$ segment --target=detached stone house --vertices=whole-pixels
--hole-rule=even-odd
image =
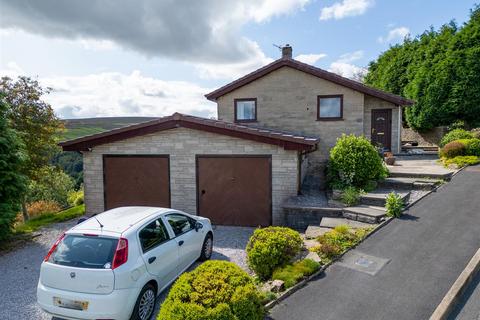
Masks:
[[[364,134],[374,143],[396,152],[400,152],[401,122],[401,107],[413,104],[410,100],[369,87],[357,82],[292,59],[292,48],[286,45],[282,52],[282,58],[206,95],[207,99],[218,102],[218,121],[179,114],[60,143],[65,151],[79,151],[83,153],[84,165],[85,201],[88,213],[96,213],[115,207],[129,205],[146,205],[170,207],[208,217],[216,224],[251,226],[284,224],[282,204],[285,200],[301,192],[302,182],[306,176],[318,182],[318,188],[324,179],[322,174],[330,149],[342,133]]]

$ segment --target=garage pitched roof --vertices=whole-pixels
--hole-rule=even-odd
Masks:
[[[59,143],[64,151],[87,151],[91,148],[98,145],[109,143],[156,132],[175,128],[182,127],[230,136],[280,146],[287,150],[314,150],[319,139],[317,138],[302,136],[283,132],[260,128],[250,127],[222,121],[186,115],[178,113],[172,115],[145,122],[79,138]]]
[[[278,69],[286,66],[332,82],[366,94],[398,105],[405,106],[414,104],[414,101],[409,99],[377,89],[365,85],[361,83],[324,70],[301,62],[290,58],[281,58],[263,67],[216,90],[205,95],[206,98],[212,101],[216,101],[220,97],[232,91],[256,80]]]

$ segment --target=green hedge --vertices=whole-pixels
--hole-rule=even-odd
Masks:
[[[262,320],[265,312],[261,300],[261,296],[255,286],[251,277],[239,267],[233,263],[225,261],[207,261],[191,272],[185,273],[175,282],[161,308],[158,320]]]
[[[268,228],[257,229],[249,240],[246,248],[248,265],[257,275],[261,279],[269,279],[275,269],[289,263],[292,259],[302,248],[303,242],[298,232],[286,227],[266,227]]]
[[[462,139],[453,141],[446,144],[440,151],[440,156],[448,159],[453,158],[459,156],[480,156],[480,139],[473,138],[471,139]]]
[[[370,181],[385,178],[388,172],[378,152],[372,144],[364,136],[346,135],[345,134],[338,138],[335,146],[330,151],[330,159],[328,169],[328,177],[329,183],[332,188],[338,188],[342,189],[349,186],[354,186],[360,188],[364,188]]]

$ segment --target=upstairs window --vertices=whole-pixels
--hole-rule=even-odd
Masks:
[[[318,111],[317,109],[317,120],[341,120],[343,117],[343,95],[322,95],[317,97],[318,101],[317,102]]]
[[[257,103],[257,99],[255,98],[248,98],[246,99],[235,99],[234,101],[235,122],[252,122],[256,121]]]

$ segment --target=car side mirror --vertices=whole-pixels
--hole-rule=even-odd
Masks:
[[[195,229],[198,233],[199,230],[203,228],[203,224],[197,221],[195,224]]]

